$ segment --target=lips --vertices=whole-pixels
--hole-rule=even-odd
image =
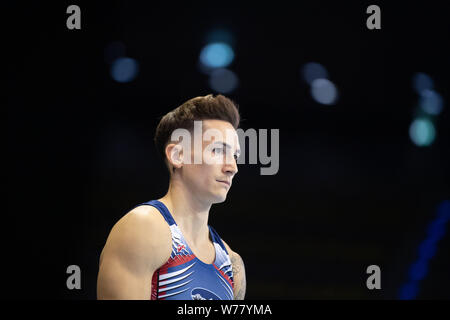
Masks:
[[[231,183],[225,180],[218,180],[216,181],[221,182],[227,184],[229,187],[231,184]]]

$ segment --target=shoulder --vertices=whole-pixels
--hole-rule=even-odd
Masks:
[[[155,207],[147,205],[143,205],[135,208],[123,216],[114,226],[111,232],[125,235],[127,240],[141,240],[145,242],[150,241],[156,241],[159,239],[164,240],[164,235],[170,234],[170,229],[164,218]]]
[[[116,226],[121,224],[125,225],[128,224],[132,224],[133,226],[137,226],[141,225],[145,229],[151,228],[152,229],[161,229],[162,226],[167,224],[164,218],[161,214],[158,209],[153,206],[147,205],[141,205],[131,210],[122,217],[116,224]]]
[[[119,255],[126,260],[146,260],[155,265],[161,265],[169,258],[171,249],[171,235],[169,226],[156,208],[152,206],[144,205],[135,208],[127,213],[115,224],[111,230],[102,253],[107,252]]]
[[[235,300],[240,300],[244,299],[246,290],[246,279],[245,268],[243,260],[240,255],[236,252],[232,250],[226,242],[222,240],[229,254],[232,266],[234,281],[234,285],[233,289]]]
[[[233,266],[238,265],[243,265],[243,260],[241,256],[235,251],[233,251],[227,243],[222,239],[222,241],[227,250],[228,253],[230,257],[231,263],[232,261]]]
[[[222,239],[221,239],[227,251],[231,258],[232,255],[238,255],[238,253],[233,251],[227,243]]]

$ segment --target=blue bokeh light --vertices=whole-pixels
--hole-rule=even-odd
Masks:
[[[434,239],[429,239],[424,240],[419,246],[419,258],[422,259],[431,259],[435,254],[437,249],[436,245],[436,241],[432,240]]]
[[[216,69],[211,73],[209,81],[210,87],[217,92],[222,93],[229,93],[233,91],[238,85],[239,81],[237,75],[233,71],[223,68],[219,68],[221,69]]]
[[[428,272],[428,264],[429,262],[437,252],[437,245],[440,239],[444,236],[446,229],[446,224],[450,218],[450,200],[445,200],[439,204],[437,211],[437,216],[429,225],[427,231],[427,238],[419,245],[418,252],[418,258],[411,266],[409,272],[409,279],[400,289],[398,294],[400,299],[407,300],[415,299],[419,292],[419,282],[425,278]]]
[[[443,223],[447,223],[450,219],[450,200],[446,200],[441,203],[438,209],[438,219]]]
[[[431,77],[424,73],[420,72],[416,73],[413,77],[413,87],[416,91],[419,95],[420,94],[425,90],[432,90],[434,86],[433,79],[432,81]]]
[[[442,221],[438,219],[437,219],[430,223],[429,227],[428,225],[428,230],[427,230],[429,238],[433,240],[434,241],[438,241],[442,238],[445,233],[445,223],[442,223]]]
[[[428,259],[420,259],[412,265],[410,269],[410,278],[414,281],[418,281],[422,280],[425,276],[428,270],[428,265],[427,263]]]
[[[121,83],[125,83],[134,80],[138,72],[139,68],[138,64],[136,60],[128,57],[122,57],[115,60],[111,66],[110,73],[112,78],[116,81]]]
[[[440,114],[443,108],[443,99],[441,95],[435,91],[427,89],[425,89],[421,91],[420,95],[419,104],[422,109],[422,110],[431,115],[436,115]]]
[[[399,299],[404,300],[408,300],[415,299],[418,293],[419,287],[418,289],[418,285],[416,282],[413,282],[405,284],[402,288],[401,288],[399,296]]]
[[[234,53],[232,48],[228,44],[221,42],[214,42],[216,43],[211,43],[207,45],[201,50],[200,57],[200,62],[205,66],[209,68],[222,68],[226,67],[230,65],[234,58]]]
[[[328,73],[325,67],[322,65],[316,62],[309,62],[304,65],[301,71],[303,79],[309,84],[312,85],[312,82],[317,79],[327,79],[328,77]]]

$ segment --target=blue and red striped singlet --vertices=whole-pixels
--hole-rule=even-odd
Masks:
[[[137,206],[144,205],[150,205],[158,209],[168,224],[170,228],[172,236],[172,251],[170,257],[167,262],[154,272],[152,280],[151,300],[231,300],[234,298],[233,293],[233,274],[231,262],[229,255],[221,239],[215,230],[209,225],[210,235],[215,248],[215,259],[213,264],[206,264],[196,257],[186,242],[180,230],[167,207],[161,202],[157,200],[152,200]]]

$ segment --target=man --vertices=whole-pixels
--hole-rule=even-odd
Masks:
[[[192,98],[164,116],[156,128],[155,143],[170,172],[169,190],[162,198],[144,203],[135,207],[119,220],[112,229],[101,254],[97,284],[97,299],[172,299],[176,300],[205,299],[245,299],[246,281],[244,264],[240,256],[230,248],[208,224],[208,218],[211,204],[224,202],[235,175],[238,171],[236,160],[240,152],[239,141],[236,130],[239,125],[240,117],[236,106],[232,101],[222,95]],[[194,134],[175,141],[173,138],[177,132]],[[202,133],[199,149],[199,139],[195,136],[200,122]]]

